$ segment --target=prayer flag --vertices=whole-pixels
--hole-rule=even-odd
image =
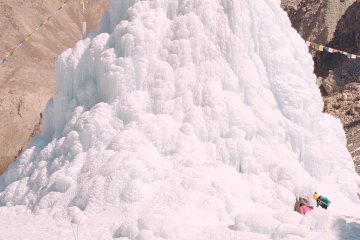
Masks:
[[[25,43],[29,41],[31,37],[31,35],[37,31],[45,25],[49,23],[50,19],[58,14],[64,7],[69,1],[70,0],[65,0],[59,8],[50,16],[49,16],[41,23],[30,33],[26,35],[24,39],[20,41],[18,45],[9,52],[1,59],[0,58],[0,63],[5,63],[6,60],[7,62],[7,58],[12,56],[16,51],[19,48]]]
[[[333,49],[329,47],[325,47],[325,51],[330,52],[328,53],[333,53]]]
[[[46,25],[48,23],[48,19],[46,19],[43,23],[43,25]]]

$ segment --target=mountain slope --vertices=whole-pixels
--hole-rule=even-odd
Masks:
[[[81,13],[79,5],[79,1],[71,0],[57,17],[51,19],[50,23],[34,34],[29,42],[15,52],[6,64],[0,66],[0,164],[0,173],[4,172],[7,167],[15,158],[29,140],[30,136],[39,130],[40,113],[44,110],[46,103],[55,91],[54,61],[59,54],[81,38]],[[24,36],[32,31],[61,5],[62,1],[40,0],[29,1],[17,0],[1,0],[0,5],[0,42],[2,43],[1,56],[4,56],[6,52],[15,47]],[[108,4],[108,0],[99,0],[88,3],[88,21],[89,30],[96,30],[100,16]]]
[[[345,12],[356,0],[337,1],[329,0],[324,0],[320,1],[316,0],[282,0],[281,4],[285,11],[287,11],[293,27],[295,28],[304,39],[309,41],[311,40],[316,42],[320,44],[324,44],[328,42],[333,38],[336,27],[338,22],[341,18]]]
[[[318,43],[337,49],[356,54],[359,53],[360,40],[359,35],[359,9],[360,3],[357,1],[318,1],[301,0],[297,1],[282,1],[283,8],[287,11],[293,26],[305,40],[313,40]],[[359,87],[359,64],[357,60],[350,60],[345,56],[338,54],[331,54],[324,52],[313,52],[315,65],[315,73],[318,77],[317,81],[321,89],[325,104],[324,111],[333,115],[340,119],[343,125],[347,138],[347,146],[352,155],[357,170],[360,174],[360,164],[359,160],[360,154],[360,143],[359,138],[360,128],[358,124],[360,119]]]

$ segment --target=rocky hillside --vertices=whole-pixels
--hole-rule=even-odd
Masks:
[[[353,157],[357,171],[360,173],[360,65],[360,60],[351,60],[340,54],[330,54],[326,52],[313,52],[315,67],[315,73],[318,77],[318,83],[324,98],[324,111],[333,115],[340,119],[343,124],[347,139],[348,148]],[[330,47],[357,54],[360,54],[360,1],[351,0],[331,1],[302,0],[296,1],[284,0],[282,3],[284,9],[287,11],[294,28],[307,40],[312,40]]]
[[[342,121],[347,136],[348,144],[348,148],[353,157],[357,170],[360,173],[360,87],[360,60],[350,60],[342,56],[324,53],[318,53],[316,65],[317,74],[322,77],[322,86],[325,90],[324,98],[326,103],[324,110],[338,117]],[[333,39],[327,45],[352,53],[360,54],[360,2],[356,2],[350,6],[338,23]]]
[[[281,2],[283,9],[287,11],[290,19],[294,28],[298,31],[303,38],[307,40],[312,40],[321,43],[327,43],[333,38],[336,27],[338,22],[345,12],[356,0],[282,0]]]
[[[35,33],[30,41],[21,48],[4,64],[0,65],[0,173],[2,173],[15,158],[29,140],[30,136],[39,129],[40,114],[43,110],[49,98],[54,94],[55,88],[54,62],[57,56],[66,49],[73,46],[75,42],[81,39],[81,13],[79,0],[70,0],[63,10],[44,27]],[[19,0],[0,0],[0,37],[1,47],[0,52],[2,57],[10,49],[14,48],[24,36],[29,33],[45,19],[54,13],[61,4],[63,0],[33,0],[29,1]],[[101,14],[107,6],[109,0],[89,0],[87,6],[88,11],[86,15],[89,30],[96,30]]]

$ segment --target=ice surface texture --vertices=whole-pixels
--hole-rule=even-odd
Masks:
[[[338,120],[322,112],[323,104],[313,73],[313,63],[304,42],[291,25],[278,0],[154,0],[150,1],[112,0],[109,9],[103,16],[100,33],[93,33],[60,56],[56,62],[57,91],[44,112],[43,134],[36,137],[18,159],[0,179],[0,203],[7,206],[26,205],[35,213],[45,209],[60,218],[66,215],[76,216],[80,213],[90,217],[116,208],[120,214],[115,218],[119,226],[110,227],[114,238],[143,239],[223,239],[232,231],[240,231],[250,237],[254,234],[275,239],[284,239],[289,235],[295,235],[294,239],[308,237],[310,231],[327,231],[330,225],[324,216],[322,225],[311,220],[322,217],[325,213],[320,210],[306,221],[301,220],[292,210],[296,194],[309,195],[316,190],[337,201],[339,206],[353,207],[359,182],[350,155],[346,149],[344,132]]]

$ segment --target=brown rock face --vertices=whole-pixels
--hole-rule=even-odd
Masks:
[[[360,30],[360,24],[359,26],[360,20],[360,1],[357,1],[349,7],[346,12],[342,17],[340,21],[338,22],[336,30],[335,35],[339,35],[343,33],[354,32],[359,32]]]
[[[331,95],[324,96],[325,105],[324,103],[324,111],[340,119],[344,127],[347,139],[347,145],[348,149],[352,156],[354,161],[356,170],[360,173],[360,113],[360,83],[354,83],[352,84],[348,84],[345,89],[341,92],[337,92]]]
[[[5,64],[0,65],[0,173],[4,172],[7,167],[16,157],[34,133],[39,130],[40,114],[43,110],[49,98],[54,94],[55,84],[54,61],[61,52],[74,45],[76,41],[81,40],[81,21],[82,17],[79,0],[70,0],[58,16],[50,20],[49,24],[37,31],[28,42],[19,49],[15,53]],[[34,0],[30,1],[20,0],[0,0],[0,37],[1,47],[0,52],[2,56],[17,45],[20,40],[54,12],[61,4],[63,0]],[[88,0],[86,18],[89,32],[96,30],[100,17],[108,5],[109,0]]]
[[[347,145],[355,163],[356,170],[360,173],[360,67],[360,60],[349,59],[345,56],[340,54],[332,54],[325,52],[314,52],[315,73],[318,77],[319,86],[324,98],[324,111],[340,119],[343,124],[347,139]],[[297,5],[286,8],[293,25],[306,40],[312,40],[330,47],[345,51],[351,53],[360,54],[360,1],[332,1],[299,0]]]
[[[342,50],[351,53],[359,54],[360,40],[360,3],[358,0],[348,8],[337,24],[333,39],[327,44],[328,46]],[[346,84],[353,81],[358,78],[359,74],[359,70],[357,70],[360,66],[358,60],[350,60],[340,54],[318,53],[316,57],[315,69],[315,73],[319,76],[327,77],[329,70],[334,70],[335,74],[335,79],[340,87],[342,87]]]
[[[338,22],[345,12],[356,0],[346,0],[342,1],[338,0],[282,0],[282,6],[285,11],[287,11],[293,27],[297,30],[302,37],[307,40],[312,40],[322,44],[329,42],[333,37]]]

